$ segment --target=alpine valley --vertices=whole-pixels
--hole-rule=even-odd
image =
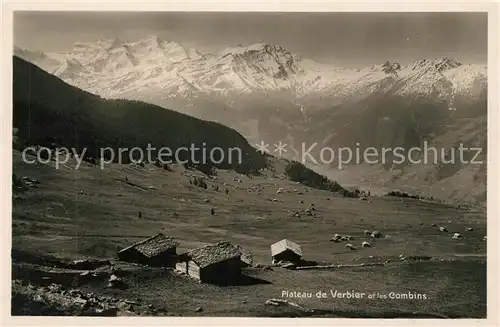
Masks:
[[[346,186],[358,187],[380,193],[396,189],[442,199],[485,205],[486,197],[487,100],[487,65],[461,63],[449,57],[424,58],[408,65],[388,61],[368,67],[350,68],[321,64],[292,53],[282,46],[263,43],[225,48],[217,53],[206,53],[152,36],[133,42],[125,41],[119,38],[74,44],[70,51],[63,53],[48,53],[15,47],[15,54],[72,85],[105,98],[116,98],[140,100],[204,119],[218,122],[233,128],[243,135],[253,144],[263,141],[272,145],[281,141],[287,144],[286,158],[301,160],[304,150],[317,143],[310,155],[319,158],[321,149],[325,147],[336,149],[343,147],[358,148],[362,151],[368,147],[389,148],[436,147],[440,157],[442,148],[447,158],[454,155],[458,158],[458,146],[482,148],[478,156],[474,153],[465,154],[481,164],[462,163],[446,164],[433,162],[396,164],[391,156],[384,162],[374,164],[364,162],[345,164],[340,168],[336,159],[327,164],[308,162],[309,166]],[[413,154],[413,159],[423,158],[424,152]]]

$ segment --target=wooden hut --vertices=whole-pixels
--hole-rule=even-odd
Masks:
[[[297,263],[302,260],[302,251],[299,245],[287,239],[284,239],[271,245],[271,252],[272,260],[273,264],[282,261]]]
[[[153,266],[174,267],[177,257],[176,249],[178,244],[173,238],[168,237],[161,233],[159,233],[151,237],[129,246],[121,250],[117,253],[120,260],[124,261],[133,262],[146,265]]]
[[[213,283],[217,284],[229,282],[238,279],[241,273],[241,253],[237,247],[227,242],[220,242],[213,245],[209,245],[189,251],[179,256],[179,260],[176,264],[176,270],[186,274],[202,282]]]

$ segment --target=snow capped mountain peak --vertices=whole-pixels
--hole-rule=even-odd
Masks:
[[[109,44],[108,50],[112,50],[123,46],[126,45],[127,42],[118,37],[116,37],[110,41],[110,46]]]
[[[222,57],[229,55],[237,56],[238,55],[243,55],[248,51],[257,51],[262,49],[266,45],[263,43],[259,43],[252,45],[248,46],[244,46],[240,44],[235,47],[228,47],[221,51],[219,55]]]
[[[207,59],[206,58],[206,56],[202,53],[196,49],[194,48],[190,48],[187,52],[189,58],[193,60]]]
[[[17,46],[14,46],[14,54],[25,60],[29,61],[43,69],[51,73],[60,66],[61,62],[60,60],[51,57],[44,53],[40,51],[34,51],[26,49],[21,48]]]
[[[462,65],[461,63],[451,58],[447,57],[441,57],[437,59],[433,61],[433,63],[436,68],[440,72],[453,68],[455,68]]]
[[[404,68],[400,63],[391,61],[369,67],[353,69],[318,63],[312,60],[301,58],[280,45],[261,43],[229,47],[217,53],[203,53],[194,48],[186,48],[178,42],[164,40],[154,34],[130,43],[119,38],[87,42],[75,42],[70,52],[59,54],[37,52],[15,48],[15,54],[58,76],[69,83],[102,96],[140,99],[162,105],[165,99],[183,99],[187,101],[204,98],[217,98],[228,104],[233,104],[235,97],[252,95],[253,93],[278,94],[287,94],[296,98],[321,99],[335,103],[349,99],[365,98],[375,93],[383,93],[395,95],[419,95],[437,99],[448,99],[458,94],[477,97],[483,95],[487,86],[487,71],[484,65],[464,65],[448,57],[443,57],[432,60],[422,59]]]
[[[26,55],[30,55],[34,57],[41,57],[39,58],[46,57],[46,55],[41,51],[34,51],[26,49],[16,46],[14,46],[14,53],[17,55],[21,56]]]
[[[254,56],[258,54],[265,54],[272,55],[276,57],[284,56],[285,57],[289,57],[294,56],[287,49],[279,45],[274,45],[263,43],[257,43],[247,46],[239,45],[235,47],[229,47],[221,51],[219,55],[223,57],[230,55],[237,57],[244,57],[248,58]]]
[[[401,66],[399,63],[395,62],[386,61],[382,66],[382,71],[383,71],[388,74],[396,74],[401,70]]]
[[[436,69],[440,73],[452,68],[455,68],[463,64],[451,58],[447,57],[441,57],[434,60],[423,59],[418,61],[414,64],[412,69],[415,70],[424,68],[428,67],[432,67]]]
[[[162,41],[159,37],[155,36],[148,36],[148,37],[132,42],[128,43],[129,47],[135,50],[140,50],[144,52],[149,51],[151,51],[162,48],[161,45]]]
[[[55,75],[64,80],[65,79],[72,80],[76,78],[77,79],[82,75],[79,75],[86,72],[86,71],[85,67],[79,62],[74,59],[68,58],[63,61],[63,63],[52,73]]]
[[[141,41],[155,43],[160,44],[164,41],[158,36],[153,34],[151,34],[147,36]]]
[[[218,64],[232,67],[238,73],[240,72],[246,75],[264,74],[268,77],[274,80],[278,80],[287,81],[301,69],[298,64],[299,59],[282,46],[278,45],[272,45],[264,43],[258,43],[248,46],[244,46],[230,47],[223,50],[219,54]],[[265,84],[276,85],[276,81],[269,81]],[[279,82],[278,88],[282,88],[284,84]],[[284,83],[289,86],[289,82]],[[258,79],[262,79],[260,76]]]
[[[155,35],[150,35],[150,36],[132,43],[128,43],[127,45],[133,55],[140,61],[148,65],[155,64],[169,64],[173,62],[179,62],[190,58],[186,50],[178,43],[171,41],[166,41]]]

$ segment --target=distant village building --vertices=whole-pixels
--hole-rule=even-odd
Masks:
[[[240,250],[235,246],[227,242],[220,242],[213,245],[208,245],[200,248],[194,249],[180,255],[175,269],[186,274],[202,282],[218,284],[236,280],[240,277],[242,264]]]
[[[295,263],[302,261],[302,252],[301,248],[298,244],[286,239],[284,239],[271,245],[271,250],[272,260],[273,264],[277,263],[281,261],[285,261]]]
[[[153,266],[174,267],[177,257],[176,249],[178,244],[173,238],[168,237],[161,233],[160,233],[123,249],[117,253],[120,260]]]

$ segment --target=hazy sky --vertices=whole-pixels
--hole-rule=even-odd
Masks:
[[[218,51],[228,46],[243,45],[261,42],[281,45],[298,55],[324,63],[351,65],[370,64],[379,64],[388,60],[406,63],[420,59],[447,56],[466,63],[486,63],[487,49],[487,13],[208,13],[166,12],[109,13],[103,12],[16,12],[14,18],[14,44],[29,49],[55,52],[70,50],[75,41],[91,41],[118,36],[126,40],[132,41],[151,35],[157,35],[163,39],[176,41],[188,47],[194,47],[202,51]]]

